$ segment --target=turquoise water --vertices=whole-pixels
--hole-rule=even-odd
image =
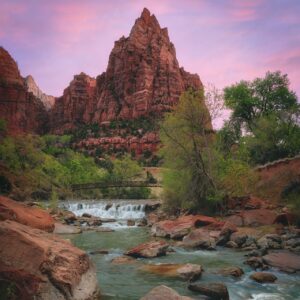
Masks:
[[[177,291],[182,295],[186,295],[198,300],[200,297],[196,294],[188,290],[186,282],[179,279],[169,278],[145,272],[139,269],[143,264],[154,263],[192,263],[201,264],[205,270],[200,281],[205,282],[213,281],[218,282],[223,282],[227,285],[230,295],[230,300],[246,299],[267,300],[296,299],[300,299],[300,275],[289,275],[273,270],[269,270],[279,278],[275,284],[259,284],[249,279],[249,275],[253,272],[249,267],[243,264],[245,252],[238,252],[234,250],[221,248],[217,251],[187,251],[181,248],[174,248],[175,252],[171,253],[166,256],[153,259],[140,259],[132,264],[123,264],[117,265],[110,263],[113,258],[121,255],[128,249],[138,244],[149,240],[150,236],[147,228],[125,228],[119,229],[114,232],[85,232],[78,235],[68,236],[76,246],[88,252],[99,249],[106,249],[110,253],[106,255],[99,254],[90,255],[96,266],[99,283],[104,300],[113,299],[132,300],[139,299],[155,286],[163,284],[169,286]],[[245,274],[239,279],[235,279],[230,277],[226,277],[216,274],[217,270],[228,266],[239,266],[244,270]]]

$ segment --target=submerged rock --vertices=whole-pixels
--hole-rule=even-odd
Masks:
[[[96,299],[99,295],[99,291],[95,268],[86,253],[66,241],[46,232],[23,225],[9,220],[0,223],[0,279],[8,280],[14,284],[21,295],[20,299],[36,299],[38,300],[47,299],[70,300],[68,299],[81,300]]]
[[[12,200],[6,197],[0,196],[0,220],[12,220],[22,224],[27,225],[31,227],[43,230],[51,233],[54,229],[54,219],[45,211],[41,209],[34,207],[27,206],[22,203]]]
[[[141,244],[131,249],[124,254],[130,256],[137,258],[141,257],[142,258],[150,258],[167,255],[166,254],[166,253],[169,247],[169,244],[163,241],[152,241],[150,242]]]
[[[134,263],[137,261],[133,258],[128,256],[121,256],[117,257],[111,260],[112,263],[115,264],[123,264]]]
[[[277,279],[277,278],[274,274],[265,272],[256,272],[252,274],[251,274],[250,278],[256,281],[256,282],[263,283],[272,283],[276,281]]]
[[[184,296],[180,296],[176,291],[166,286],[162,285],[161,285],[154,288],[148,293],[143,297],[139,300],[192,300],[192,298]]]
[[[188,288],[193,291],[196,292],[200,293],[202,295],[209,297],[209,299],[218,300],[229,300],[229,294],[226,286],[222,283],[216,283],[211,282],[207,283],[193,283],[188,285]]]
[[[195,264],[175,264],[164,263],[160,264],[152,264],[144,265],[141,269],[141,270],[152,273],[164,276],[181,278],[185,280],[193,281],[201,277],[202,272],[202,268],[201,265]]]

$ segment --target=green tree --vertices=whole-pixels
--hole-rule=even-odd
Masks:
[[[178,104],[171,113],[167,114],[161,125],[160,136],[163,146],[162,153],[164,157],[163,167],[164,167],[163,177],[164,195],[167,206],[171,208],[203,208],[209,205],[209,200],[215,193],[216,186],[212,177],[211,166],[211,145],[213,140],[210,116],[204,102],[203,90],[198,91],[190,90],[182,94]]]
[[[300,152],[299,122],[300,106],[297,101],[296,95],[289,87],[289,81],[287,75],[282,75],[279,71],[273,73],[269,72],[262,78],[257,78],[251,82],[243,81],[224,89],[225,105],[233,111],[230,120],[227,122],[219,133],[219,140],[223,151],[229,153],[234,145],[248,148],[252,164],[261,164],[285,157],[294,156]]]
[[[295,112],[299,107],[297,100],[296,94],[290,90],[289,85],[290,83],[287,74],[283,74],[279,71],[275,72],[267,72],[264,78],[257,78],[251,82],[252,81],[242,81],[224,89],[224,93],[225,105],[232,110],[232,114],[231,118],[237,122],[242,126],[244,125],[246,130],[252,131],[257,119],[275,112]]]

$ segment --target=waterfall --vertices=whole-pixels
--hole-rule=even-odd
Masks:
[[[77,216],[82,216],[83,213],[87,213],[93,216],[99,217],[105,219],[125,220],[132,219],[136,220],[141,219],[145,216],[145,204],[134,201],[131,202],[127,201],[117,200],[115,201],[89,201],[67,202],[63,202],[59,205],[63,208],[73,212]]]

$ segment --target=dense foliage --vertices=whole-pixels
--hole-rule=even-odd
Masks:
[[[109,169],[99,166],[92,158],[71,150],[70,145],[71,136],[59,136],[47,135],[42,137],[27,135],[28,136],[8,137],[4,138],[0,146],[1,180],[4,191],[10,183],[13,185],[12,190],[13,196],[21,200],[26,198],[43,199],[55,199],[57,193],[60,198],[74,196],[71,192],[71,186],[72,184],[118,180],[125,180],[142,171],[136,162],[132,161],[128,156],[120,160],[110,161],[108,158],[106,165],[110,165]],[[125,198],[148,197],[150,193],[148,189],[138,189],[127,191]],[[80,196],[89,197],[99,196],[114,197],[116,192],[112,190],[108,190],[101,193],[98,191],[88,191]],[[120,197],[122,193],[118,190],[119,194]]]
[[[244,144],[247,146],[252,164],[260,164],[286,157],[290,157],[294,156],[300,152],[300,128],[299,124],[300,106],[297,100],[296,94],[290,90],[288,77],[278,72],[267,72],[264,78],[258,78],[252,81],[242,81],[224,89],[224,93],[225,105],[232,110],[231,118],[224,126],[220,133],[220,138],[223,144],[222,146],[224,150],[229,151],[233,145],[239,145]]]
[[[171,113],[167,114],[161,126],[161,139],[163,143],[163,147],[162,152],[164,156],[164,175],[163,180],[165,204],[170,210],[179,209],[208,210],[216,208],[216,203],[221,201],[226,195],[235,196],[244,195],[248,193],[251,185],[255,179],[248,164],[240,159],[241,154],[236,157],[225,155],[219,150],[219,146],[211,127],[209,113],[204,103],[203,91],[197,91],[189,90],[182,95],[178,104]]]

